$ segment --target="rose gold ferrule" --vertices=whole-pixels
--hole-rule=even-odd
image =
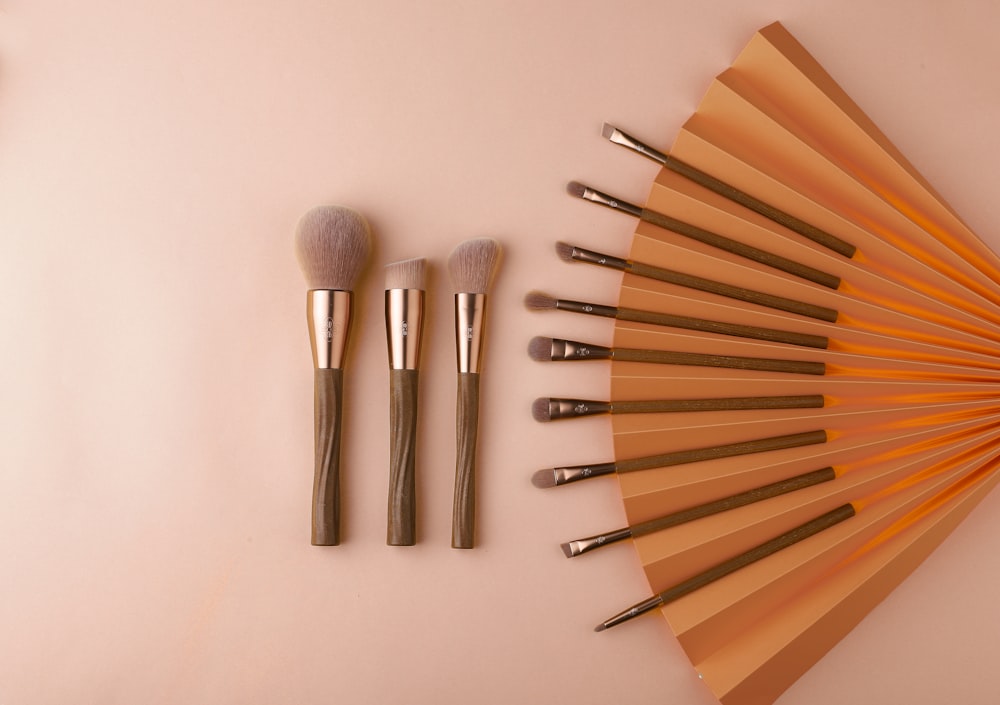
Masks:
[[[483,334],[485,319],[486,294],[468,293],[456,293],[455,298],[457,359],[459,373],[478,373],[480,370],[483,346]]]
[[[309,290],[307,294],[307,319],[315,369],[342,369],[350,329],[352,309],[352,292],[339,290]]]
[[[394,370],[418,370],[422,336],[422,324],[424,305],[424,291],[416,289],[390,289],[385,291],[385,310],[388,351],[390,368]]]

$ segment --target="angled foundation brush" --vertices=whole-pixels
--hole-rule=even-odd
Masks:
[[[558,241],[556,245],[556,253],[563,261],[588,263],[687,288],[754,304],[827,322],[837,322],[838,312],[833,309],[728,284],[648,264],[597,252]]]
[[[566,398],[538,398],[532,404],[532,416],[536,421],[544,422],[595,415],[615,414],[677,413],[756,410],[823,408],[825,404],[824,395],[787,395],[783,396],[738,397],[723,398],[602,401]]]
[[[843,240],[809,224],[754,197],[674,157],[654,149],[614,126],[604,123],[602,136],[614,143],[632,150],[652,160],[661,166],[682,176],[791,230],[830,250],[849,258],[855,254],[857,248]]]
[[[455,291],[456,346],[458,369],[458,387],[456,425],[456,472],[453,511],[452,548],[472,548],[475,542],[476,474],[480,386],[487,295],[499,263],[500,247],[496,240],[489,238],[477,238],[460,243],[449,257],[448,268]]]
[[[307,316],[314,366],[315,461],[312,518],[312,545],[338,545],[340,538],[340,458],[343,388],[343,366],[351,325],[354,285],[370,257],[371,235],[369,227],[362,215],[351,209],[339,206],[324,206],[308,211],[299,222],[295,240],[296,252],[307,283]]]
[[[387,520],[387,545],[408,546],[416,544],[416,506],[415,473],[419,368],[423,321],[426,272],[426,260],[418,258],[396,262],[385,266],[385,313],[390,375],[390,465]]]
[[[567,192],[574,196],[638,218],[643,221],[698,242],[786,273],[831,289],[837,289],[840,285],[839,277],[789,259],[731,239],[692,225],[655,211],[635,205],[574,181],[568,184]]]
[[[827,366],[821,362],[719,355],[659,350],[644,350],[625,348],[612,348],[567,340],[537,336],[530,341],[528,351],[531,358],[537,361],[610,360],[629,362],[737,369],[811,375],[825,375]]]
[[[612,306],[556,298],[539,291],[532,291],[527,294],[524,301],[526,307],[531,310],[555,310],[566,311],[652,325],[696,331],[821,349],[825,349],[830,342],[826,337],[795,332],[723,322],[659,312]]]

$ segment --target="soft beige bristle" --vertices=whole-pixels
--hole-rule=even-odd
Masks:
[[[559,258],[565,261],[572,261],[572,256],[574,248],[572,245],[564,242],[557,242],[555,246],[556,252]]]
[[[422,258],[411,258],[386,265],[385,272],[385,289],[411,289],[424,290],[426,286],[426,260]]]
[[[525,296],[524,303],[527,308],[533,310],[545,310],[557,308],[557,299],[542,292],[538,291],[531,291]]]
[[[557,482],[556,481],[554,469],[546,469],[544,470],[540,470],[534,473],[531,480],[532,484],[536,487],[543,488],[550,488],[556,486]]]
[[[529,342],[528,352],[531,359],[538,361],[552,361],[552,345],[553,339],[549,337],[536,336]]]
[[[501,252],[500,244],[493,238],[476,238],[460,243],[449,256],[448,267],[455,291],[459,293],[470,293],[483,294],[487,293],[498,265]]]
[[[602,137],[609,139],[613,135],[617,128],[611,124],[604,122],[602,129]]]
[[[296,253],[309,288],[352,291],[359,275],[367,263],[371,250],[371,231],[365,218],[355,210],[341,206],[321,206],[308,211],[299,222],[295,239]]]
[[[551,419],[551,402],[549,398],[537,398],[532,405],[532,415],[535,420],[541,422],[549,422]]]

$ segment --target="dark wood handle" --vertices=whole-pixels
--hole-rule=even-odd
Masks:
[[[470,548],[474,547],[476,498],[475,493],[476,459],[479,407],[479,373],[459,373],[458,380],[457,415],[456,473],[453,512],[452,548]]]
[[[400,546],[410,546],[416,544],[416,528],[415,460],[418,388],[418,370],[390,370],[390,469],[388,498],[387,545]]]
[[[316,369],[314,380],[315,463],[312,516],[312,545],[337,546],[340,540],[340,457],[343,384],[343,372],[339,369]]]

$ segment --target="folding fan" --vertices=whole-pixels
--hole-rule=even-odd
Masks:
[[[599,626],[601,630],[658,607],[703,679],[726,705],[770,703],[839,640],[930,553],[996,483],[999,447],[1000,262],[785,29],[776,23],[761,30],[710,89],[666,156],[612,127],[606,136],[663,164],[643,208],[586,186],[571,184],[571,193],[640,219],[627,258],[560,243],[561,257],[624,271],[618,306],[566,301],[535,293],[533,307],[561,309],[616,318],[612,348],[543,337],[532,341],[532,357],[548,360],[611,359],[611,400],[543,399],[535,403],[536,418],[547,420],[610,412],[616,460],[542,471],[535,483],[545,487],[616,473],[630,526],[563,545],[570,556],[627,538],[633,541],[653,594]]]

